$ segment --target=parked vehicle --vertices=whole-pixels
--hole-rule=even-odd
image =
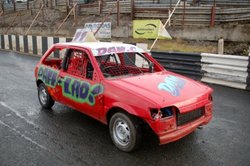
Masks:
[[[148,125],[158,137],[160,144],[165,144],[179,139],[193,132],[198,127],[206,124],[212,119],[212,89],[203,84],[172,72],[165,70],[150,54],[135,46],[127,44],[96,42],[74,43],[75,42],[54,44],[44,55],[38,63],[35,69],[35,76],[38,89],[38,98],[42,107],[49,109],[53,106],[55,101],[62,103],[94,118],[109,126],[109,130],[111,138],[116,147],[123,151],[129,152],[137,148],[142,139],[142,125]]]

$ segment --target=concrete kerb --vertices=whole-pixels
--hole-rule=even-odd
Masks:
[[[15,51],[16,52],[23,53],[27,54],[34,55],[42,56],[52,44],[60,42],[67,42],[71,41],[71,38],[61,37],[51,37],[39,36],[35,36],[27,35],[29,36],[17,35],[0,35],[0,49],[7,50]]]

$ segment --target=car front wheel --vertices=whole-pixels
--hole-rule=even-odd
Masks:
[[[54,101],[48,92],[46,86],[42,83],[40,83],[38,87],[38,98],[40,103],[43,108],[49,109],[54,105]]]
[[[109,125],[109,129],[111,137],[113,142],[117,148],[123,151],[128,152],[135,150],[138,146],[141,141],[141,129],[138,123],[135,118],[129,115],[124,113],[118,112],[119,113],[115,113],[111,118]]]

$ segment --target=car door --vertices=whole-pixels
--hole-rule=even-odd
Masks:
[[[46,86],[49,93],[52,96],[54,100],[59,101],[60,101],[61,97],[59,93],[57,93],[59,87],[57,83],[59,74],[61,69],[61,65],[63,61],[65,54],[66,48],[62,46],[55,45],[48,50],[43,57],[40,64],[37,66],[39,66],[37,70],[37,79],[41,80]]]
[[[103,90],[104,90],[103,86],[100,82],[100,79],[95,69],[92,64],[91,59],[88,54],[87,50],[75,48],[70,48],[67,52],[63,64],[63,66],[59,74],[58,83],[61,87],[60,89],[61,97],[61,102],[67,105],[87,114],[93,117],[98,118],[103,106],[102,102],[103,98]]]

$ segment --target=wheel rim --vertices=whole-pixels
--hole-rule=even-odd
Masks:
[[[117,143],[122,146],[125,146],[129,144],[130,140],[130,131],[129,127],[125,121],[119,118],[120,119],[118,119],[114,122],[113,131],[113,137],[116,143]]]
[[[46,105],[47,101],[47,93],[45,88],[44,87],[40,87],[39,90],[39,98],[42,104],[45,105]]]

